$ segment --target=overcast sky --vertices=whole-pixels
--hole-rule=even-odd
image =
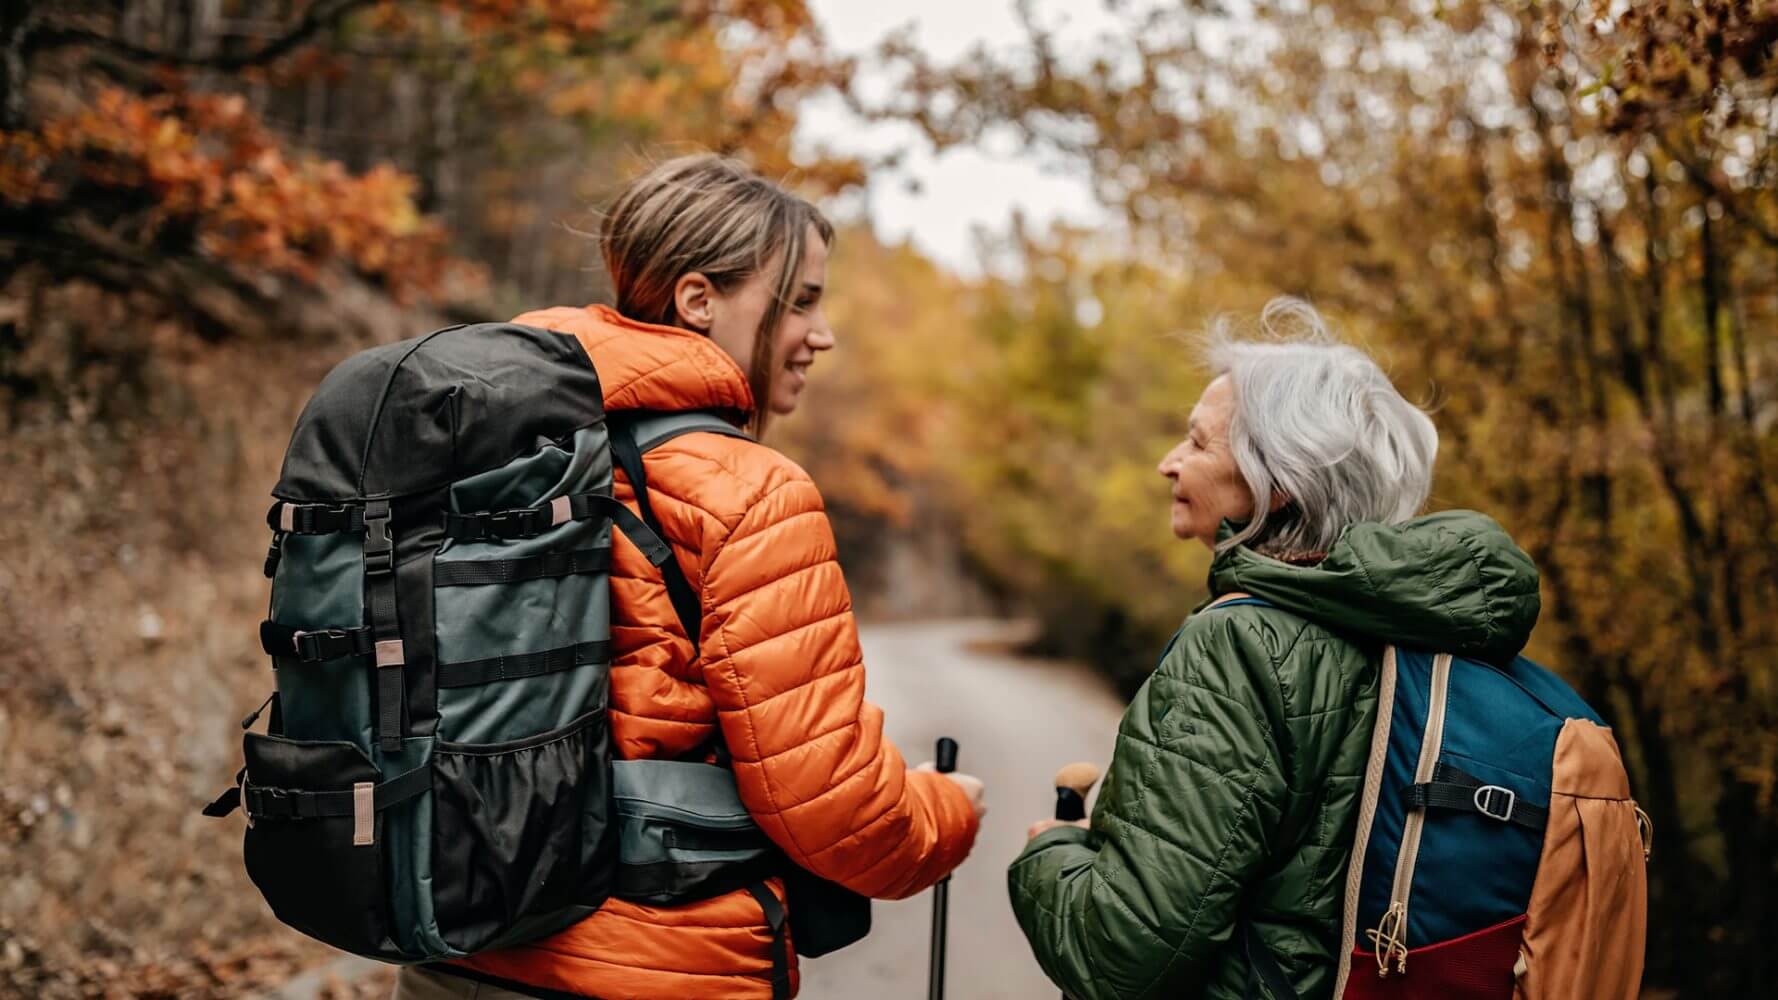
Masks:
[[[1008,148],[955,148],[938,156],[912,128],[859,122],[837,99],[816,102],[801,114],[799,141],[824,144],[839,152],[874,152],[902,148],[908,153],[895,175],[874,177],[868,194],[870,213],[880,237],[893,242],[910,237],[922,251],[960,273],[978,273],[971,235],[975,227],[1003,228],[1016,207],[1037,224],[1059,219],[1092,225],[1104,219],[1084,176],[1063,164],[1039,162],[1033,155]],[[864,54],[891,31],[913,24],[916,43],[935,59],[949,63],[980,42],[1001,49],[1015,48],[1021,35],[1012,0],[899,0],[893,3],[868,3],[857,0],[808,0],[831,45],[840,52]],[[1037,5],[1043,24],[1063,27],[1068,36],[1090,38],[1111,24],[1097,0],[1044,0]]]

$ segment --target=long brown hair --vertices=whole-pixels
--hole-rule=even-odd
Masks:
[[[697,154],[665,161],[627,184],[604,217],[600,239],[604,261],[614,287],[617,311],[629,318],[662,325],[685,326],[677,312],[674,290],[679,277],[694,272],[702,274],[724,294],[779,260],[773,293],[757,333],[747,376],[756,402],[752,428],[756,435],[765,427],[775,370],[772,364],[776,331],[796,292],[808,226],[813,225],[825,243],[832,244],[834,228],[816,207],[757,175],[739,161],[713,154]]]

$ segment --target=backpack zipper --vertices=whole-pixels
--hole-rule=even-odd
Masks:
[[[1395,646],[1387,646],[1384,652],[1379,684],[1377,708],[1362,788],[1354,847],[1348,865],[1342,927],[1342,938],[1334,998],[1343,997],[1351,969],[1351,960],[1356,942],[1356,929],[1366,850],[1373,826],[1389,741],[1397,676]]]
[[[1375,929],[1366,932],[1376,949],[1379,977],[1390,975],[1390,959],[1394,958],[1396,974],[1405,973],[1407,957],[1407,921],[1413,874],[1424,825],[1426,810],[1417,809],[1406,812],[1401,845],[1398,854],[1389,906]],[[1451,655],[1438,654],[1433,662],[1428,713],[1414,780],[1417,785],[1431,782],[1441,752],[1451,663]]]

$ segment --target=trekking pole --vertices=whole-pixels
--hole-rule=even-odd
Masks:
[[[944,992],[946,933],[949,875],[935,885],[928,995],[929,1000],[942,1000]],[[937,741],[936,756],[936,768],[939,773],[955,772],[959,747],[956,741],[949,738],[941,738]]]
[[[1086,818],[1085,803],[1087,795],[1100,777],[1099,770],[1093,763],[1081,762],[1066,765],[1057,772],[1054,781],[1056,793],[1055,819],[1070,822]],[[1070,1000],[1064,991],[1061,1000]]]

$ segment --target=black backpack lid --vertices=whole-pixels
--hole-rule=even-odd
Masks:
[[[324,378],[297,421],[274,496],[289,501],[314,503],[403,496],[422,492],[499,466],[603,419],[602,390],[590,360],[572,336],[515,324],[476,324],[448,328],[420,337],[368,349],[341,362]]]

